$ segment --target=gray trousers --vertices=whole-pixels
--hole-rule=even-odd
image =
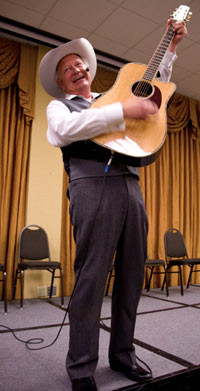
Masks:
[[[69,309],[70,331],[69,349],[66,362],[66,368],[71,379],[92,376],[96,368],[98,360],[100,314],[108,272],[116,250],[115,267],[115,277],[112,298],[112,309],[111,332],[109,351],[109,361],[117,360],[125,364],[135,363],[135,354],[133,344],[133,339],[136,317],[136,313],[144,278],[144,264],[146,257],[146,242],[148,226],[142,193],[137,179],[131,175],[120,176],[106,177],[105,183],[103,177],[81,179],[71,182],[69,186],[71,220],[74,228],[74,236],[76,244],[75,275],[78,280]]]

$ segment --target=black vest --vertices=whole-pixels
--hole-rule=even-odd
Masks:
[[[91,177],[104,176],[106,167],[109,160],[111,156],[111,151],[106,148],[104,148],[90,140],[85,140],[81,141],[78,141],[66,146],[61,148],[65,170],[66,170],[69,176],[69,180],[71,181],[75,179],[86,177]],[[137,168],[128,166],[122,164],[117,162],[114,157],[110,166],[107,173],[108,176],[122,175],[127,174],[131,174],[135,176],[139,179],[139,173]],[[84,109],[86,109],[92,104],[83,98],[77,96],[72,99],[60,98],[58,100],[65,104],[71,112],[75,111],[80,112]]]

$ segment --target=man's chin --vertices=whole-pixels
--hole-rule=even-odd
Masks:
[[[77,84],[73,90],[73,93],[77,95],[84,95],[84,97],[86,92],[87,94],[89,90],[90,92],[90,86],[88,82],[83,82],[85,83],[80,83],[79,85]]]

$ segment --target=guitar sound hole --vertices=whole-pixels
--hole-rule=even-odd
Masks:
[[[152,95],[153,90],[152,86],[149,82],[145,81],[139,81],[135,83],[134,83],[132,87],[132,92],[135,96],[142,97],[148,97]]]

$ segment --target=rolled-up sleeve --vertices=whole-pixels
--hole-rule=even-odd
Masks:
[[[162,81],[169,81],[171,77],[172,72],[172,68],[173,64],[177,57],[177,55],[173,53],[168,50],[167,50],[160,65],[159,70],[160,76],[157,78],[160,79]]]

